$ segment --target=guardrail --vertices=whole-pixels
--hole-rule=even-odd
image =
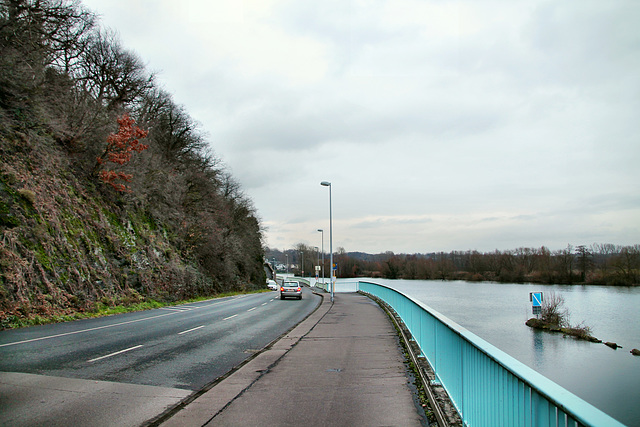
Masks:
[[[294,279],[299,282],[301,282],[308,286],[310,286],[310,280],[304,278],[296,277]]]
[[[559,427],[572,426],[624,426],[621,423],[467,330],[424,304],[394,289],[380,284],[359,281],[359,290],[379,298],[385,302],[399,315],[417,343],[433,370],[437,379],[445,389],[465,424],[469,426],[554,426]]]
[[[308,286],[312,286],[310,284],[310,280],[308,279],[295,276],[289,276],[281,275],[276,277],[276,283],[280,286],[287,280],[293,280],[297,281],[302,282]]]
[[[318,282],[314,285],[318,288],[322,289],[326,292],[329,292],[330,287],[330,283],[328,281],[326,282]]]

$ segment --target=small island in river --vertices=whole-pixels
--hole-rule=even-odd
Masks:
[[[541,303],[540,318],[530,318],[525,324],[530,327],[551,332],[558,332],[562,333],[566,336],[571,336],[579,339],[602,344],[602,340],[596,338],[591,335],[591,328],[583,323],[573,326],[569,323],[569,311],[564,305],[564,298],[560,295],[551,291]]]
[[[574,337],[578,339],[584,340],[597,343],[601,343],[603,341],[589,334],[589,328],[580,326],[574,327],[563,327],[553,323],[544,321],[543,319],[531,318],[525,324],[530,327],[537,329],[545,330],[551,332],[559,332],[565,335]]]

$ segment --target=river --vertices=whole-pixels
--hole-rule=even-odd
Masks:
[[[506,284],[485,282],[362,279],[390,286],[422,302],[540,373],[625,424],[631,426],[640,426],[640,357],[629,354],[632,348],[640,348],[640,287],[575,286],[524,284]],[[533,330],[525,325],[526,320],[533,317],[529,293],[537,290],[547,295],[552,292],[562,296],[569,311],[571,324],[583,322],[592,329],[592,335],[604,341],[615,342],[623,347],[615,350],[604,345],[566,338],[559,334]],[[356,290],[354,281],[339,281],[336,292]]]

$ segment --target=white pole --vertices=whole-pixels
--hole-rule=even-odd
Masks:
[[[333,262],[332,239],[332,183],[324,181],[320,183],[323,186],[328,186],[329,188],[330,225],[330,263],[331,297],[331,301],[334,302],[334,290],[335,286],[334,269]]]
[[[318,229],[318,232],[321,232],[322,248],[322,282],[324,286],[325,280],[325,271],[324,266],[325,262],[324,255],[324,244],[323,229]]]

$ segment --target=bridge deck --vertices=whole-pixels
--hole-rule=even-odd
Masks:
[[[357,294],[342,294],[336,294],[333,305],[326,296],[321,307],[297,327],[271,347],[170,418],[163,426],[303,425],[317,426],[421,425],[422,415],[414,403],[396,333],[385,313],[368,298]]]

